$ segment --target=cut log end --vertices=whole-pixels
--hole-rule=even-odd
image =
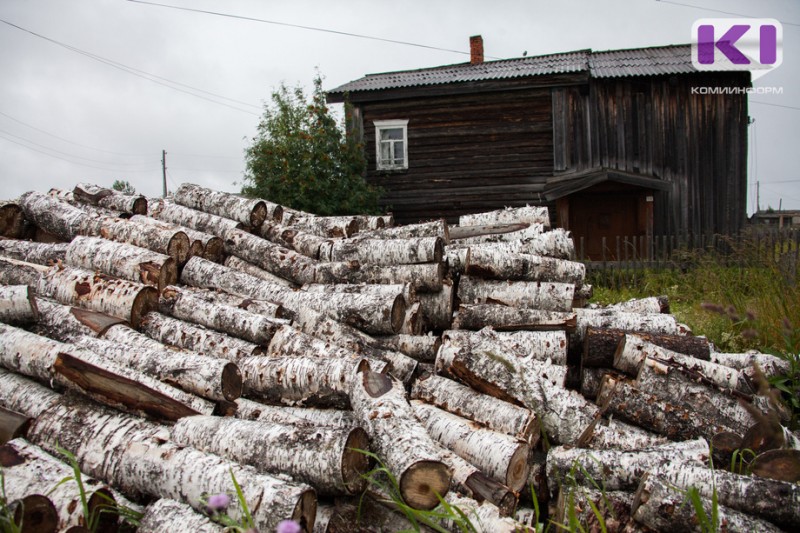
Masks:
[[[404,472],[399,481],[401,494],[405,502],[414,509],[430,510],[440,504],[439,498],[444,496],[448,492],[452,475],[448,467],[443,462],[426,460],[415,463]]]
[[[405,321],[406,311],[406,303],[404,298],[402,295],[398,295],[395,299],[391,309],[391,326],[394,333],[399,333],[402,329]]]
[[[303,492],[299,498],[291,517],[291,519],[299,523],[303,531],[309,532],[312,531],[316,520],[317,504],[317,496],[312,488]]]
[[[369,449],[369,437],[365,430],[359,427],[355,427],[349,434],[345,444],[345,449],[342,459],[342,478],[348,491],[352,494],[357,494],[363,491],[366,487],[366,480],[365,475],[369,469],[370,463],[369,456],[362,451]]]
[[[237,365],[233,363],[230,363],[225,365],[222,372],[222,392],[225,399],[229,401],[233,401],[241,397],[243,390],[243,378],[240,370]]]
[[[160,293],[167,286],[176,284],[178,280],[178,270],[177,265],[174,259],[170,257],[169,259],[164,262],[163,267],[159,269],[158,276],[157,287]],[[145,284],[148,281],[142,280]]]
[[[114,531],[117,526],[118,517],[113,511],[116,506],[115,498],[111,491],[107,488],[101,488],[94,490],[87,503],[90,515],[97,515],[99,519],[96,527],[96,531]]]
[[[174,259],[179,265],[183,265],[188,261],[191,245],[191,241],[187,235],[181,231],[175,233],[167,245],[166,255],[168,255]]]
[[[134,215],[141,215],[146,216],[148,209],[148,202],[146,198],[142,197],[137,197],[134,201],[132,207],[132,211]]]
[[[258,228],[267,220],[268,210],[266,204],[262,201],[258,201],[253,207],[252,211],[250,215],[250,226],[254,228]]]
[[[800,481],[800,450],[790,449],[777,449],[765,452],[757,456],[751,466],[751,471],[753,475],[776,480],[792,483],[796,483]]]
[[[19,531],[22,533],[32,533],[55,532],[58,530],[58,514],[51,500],[45,496],[37,494],[33,494],[25,497],[12,503],[13,508],[13,519],[14,523],[21,527]]]
[[[528,459],[531,451],[527,445],[520,445],[511,457],[506,474],[505,484],[513,490],[518,491],[522,490],[528,479],[529,472]]]
[[[148,313],[158,309],[158,304],[159,292],[156,288],[148,286],[144,288],[137,294],[131,307],[129,321],[134,330],[140,327],[143,317]]]

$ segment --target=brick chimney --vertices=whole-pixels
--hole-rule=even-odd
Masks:
[[[470,60],[471,64],[478,64],[484,62],[484,54],[483,41],[480,35],[470,36],[470,52],[471,58]]]

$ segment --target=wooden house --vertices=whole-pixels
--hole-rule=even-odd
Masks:
[[[699,72],[692,66],[690,45],[596,52],[588,50],[496,61],[483,61],[483,39],[471,37],[471,62],[425,69],[369,75],[328,91],[328,102],[351,102],[347,126],[363,139],[368,163],[367,180],[385,189],[383,202],[401,224],[443,216],[454,223],[459,215],[507,206],[548,205],[556,225],[572,230],[575,239],[585,238],[589,255],[596,254],[602,237],[676,234],[732,234],[746,222],[747,98],[749,72]]]

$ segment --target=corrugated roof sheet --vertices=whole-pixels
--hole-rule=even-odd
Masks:
[[[334,94],[351,92],[393,89],[466,82],[494,80],[586,71],[593,77],[639,76],[693,72],[690,45],[672,45],[661,47],[596,52],[585,50],[531,57],[485,62],[477,64],[465,63],[416,70],[370,74],[329,91]]]

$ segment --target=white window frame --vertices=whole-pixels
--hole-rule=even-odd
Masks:
[[[404,170],[408,169],[408,150],[407,131],[408,119],[403,120],[379,120],[373,121],[375,126],[376,162],[376,166],[378,170]],[[403,145],[403,161],[402,165],[398,165],[384,162],[381,157],[381,131],[387,129],[402,129],[403,135],[402,141]]]

